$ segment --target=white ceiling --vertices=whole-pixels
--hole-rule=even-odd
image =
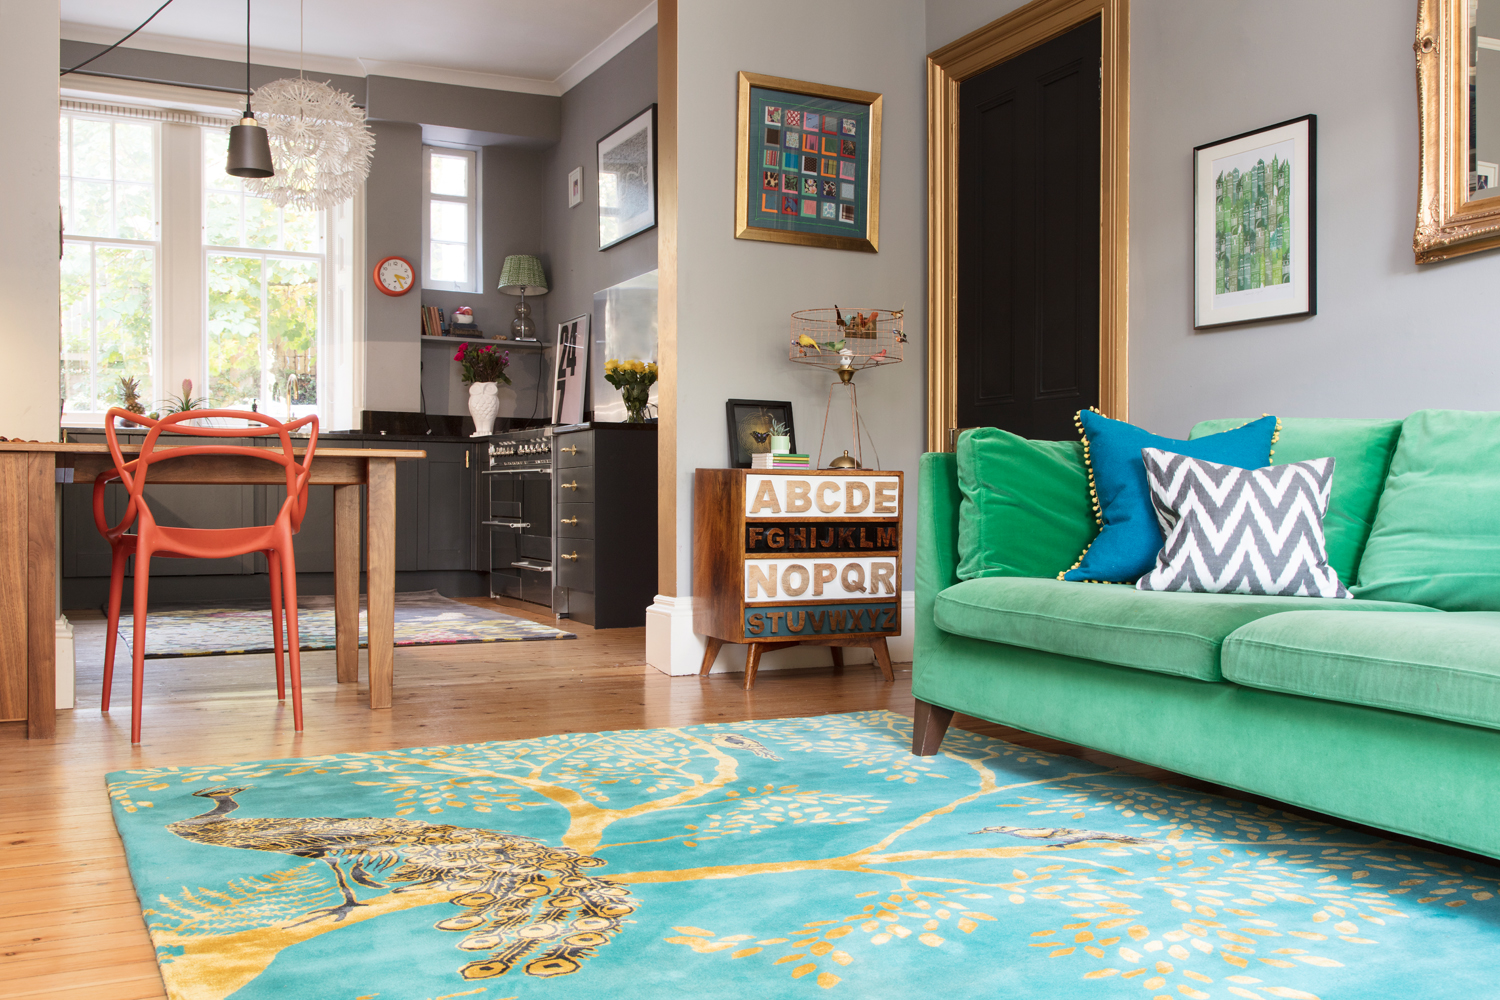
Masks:
[[[657,23],[653,0],[503,0],[253,0],[251,34],[252,59],[258,63],[296,69],[299,56],[299,3],[305,12],[305,65],[310,71],[361,76],[374,74],[545,94],[562,93]],[[176,0],[124,46],[216,58],[243,59],[245,30],[243,0]],[[61,0],[62,38],[112,44],[151,14],[162,0]]]

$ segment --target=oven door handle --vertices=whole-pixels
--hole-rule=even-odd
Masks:
[[[552,573],[552,566],[540,565],[524,561],[516,561],[511,564],[512,567],[524,569],[539,572]]]
[[[528,528],[532,525],[528,522],[508,522],[489,520],[482,522],[485,526],[500,527],[506,527],[516,529]]]

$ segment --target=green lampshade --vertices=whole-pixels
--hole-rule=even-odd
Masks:
[[[504,260],[500,276],[498,290],[503,293],[515,295],[541,295],[549,291],[542,264],[538,257],[531,255],[509,255]]]

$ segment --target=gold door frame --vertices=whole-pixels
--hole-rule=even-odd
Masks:
[[[1413,245],[1416,263],[1427,263],[1500,246],[1500,198],[1468,199],[1468,131],[1465,22],[1464,0],[1420,0],[1415,43],[1421,131],[1419,201]]]
[[[1100,409],[1113,418],[1128,419],[1128,278],[1129,0],[1037,0],[928,55],[928,400],[927,445],[930,451],[952,451],[957,418],[956,390],[958,163],[958,84],[1098,16],[1102,19],[1100,213]]]

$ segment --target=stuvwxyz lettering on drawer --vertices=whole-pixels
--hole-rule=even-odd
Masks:
[[[894,557],[831,557],[824,559],[746,559],[744,565],[744,602],[748,604],[809,600],[855,601],[889,599],[898,593],[897,564]]]
[[[789,639],[873,633],[898,634],[901,628],[899,606],[893,603],[808,605],[788,607],[768,606],[746,607],[743,614],[743,637],[749,640]]]
[[[892,518],[900,515],[900,479],[894,477],[864,476],[855,477],[762,475],[751,475],[745,477],[746,518],[788,517]]]

